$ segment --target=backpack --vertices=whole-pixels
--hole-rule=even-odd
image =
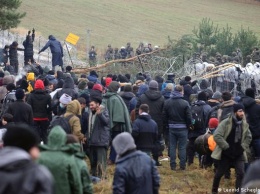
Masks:
[[[3,103],[2,107],[1,116],[4,114],[5,114],[11,103],[15,102],[16,100],[15,92],[17,91],[13,90],[12,91],[6,94],[4,100],[3,98]]]
[[[196,130],[200,130],[204,128],[205,126],[205,120],[204,116],[203,105],[201,105],[194,103],[191,107],[192,119],[192,123],[195,131]]]
[[[71,134],[72,132],[72,130],[70,126],[69,121],[74,115],[73,114],[71,115],[67,116],[69,117],[64,117],[64,115],[58,116],[54,116],[51,122],[50,123],[49,127],[48,128],[49,133],[53,127],[58,126],[62,127],[62,128],[67,134]]]

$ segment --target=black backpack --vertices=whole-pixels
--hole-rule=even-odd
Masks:
[[[5,96],[4,100],[3,98],[3,103],[2,107],[1,116],[6,113],[7,110],[11,103],[15,102],[16,100],[15,92],[17,91],[13,90],[12,91],[7,93]]]
[[[205,126],[205,120],[204,116],[203,105],[201,105],[194,103],[191,107],[192,119],[192,123],[195,131],[196,130],[200,130],[204,128]]]
[[[70,126],[69,121],[74,115],[73,114],[71,115],[67,116],[69,117],[64,117],[64,115],[58,116],[54,116],[51,122],[50,123],[48,130],[50,132],[52,128],[56,126],[60,126],[67,134],[71,134],[72,132],[72,130]]]

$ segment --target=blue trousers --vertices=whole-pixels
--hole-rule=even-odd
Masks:
[[[176,169],[176,151],[178,148],[178,154],[180,161],[180,168],[181,168],[185,169],[186,165],[186,149],[188,134],[188,129],[169,129],[169,135],[170,159],[170,163],[171,169]]]

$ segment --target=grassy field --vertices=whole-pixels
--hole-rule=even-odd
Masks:
[[[90,40],[90,44],[95,45],[97,49],[101,50],[106,48],[107,44],[112,44],[113,47],[120,47],[130,41],[135,49],[140,41],[146,43],[150,42],[154,45],[164,45],[167,41],[167,36],[174,38],[179,37],[184,34],[190,34],[194,26],[198,25],[202,18],[207,17],[211,18],[219,27],[223,27],[228,23],[235,32],[242,26],[248,27],[252,30],[260,37],[260,16],[259,12],[260,8],[260,4],[252,0],[155,0],[101,0],[97,1],[85,0],[45,0],[41,1],[37,0],[23,0],[20,10],[28,13],[22,21],[19,27],[30,28],[34,27],[47,38],[50,33],[63,41],[70,31],[80,36],[79,45],[79,49],[85,50],[87,42],[87,29],[91,29]]]
[[[200,169],[198,165],[198,159],[196,159],[196,163],[188,167],[186,171],[171,171],[169,162],[167,161],[162,162],[163,166],[159,167],[158,168],[160,174],[161,180],[160,194],[191,194],[189,193],[196,194],[207,194],[211,193],[211,188],[213,181],[213,175],[214,177],[213,169]],[[94,193],[99,194],[112,194],[112,184],[113,178],[114,166],[109,166],[107,171],[108,175],[108,179],[99,183],[94,186]],[[235,184],[235,177],[233,169],[232,171],[232,175],[230,180],[225,180],[223,177],[220,184],[220,188],[233,189]]]

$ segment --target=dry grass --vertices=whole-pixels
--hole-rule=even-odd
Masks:
[[[211,193],[211,188],[213,180],[214,172],[213,174],[213,169],[200,169],[198,165],[198,159],[195,159],[195,164],[189,167],[188,167],[186,171],[170,171],[170,165],[168,161],[163,161],[161,167],[158,167],[161,179],[160,194],[190,194],[190,193],[194,194],[198,193],[199,194],[207,194]],[[101,182],[95,185],[94,186],[94,193],[99,194],[112,194],[112,184],[113,180],[114,166],[109,166],[107,170],[108,179]],[[230,188],[230,189],[234,188],[235,177],[232,169],[232,180],[226,180],[222,179],[220,186],[222,188]]]
[[[154,45],[164,45],[168,35],[174,38],[179,37],[184,34],[190,34],[194,26],[198,25],[202,18],[209,17],[220,27],[224,27],[227,23],[236,31],[242,26],[251,28],[260,38],[260,27],[259,22],[260,18],[259,9],[260,4],[252,0],[161,0],[102,0],[98,1],[84,0],[76,0],[72,1],[66,0],[46,0],[42,1],[26,0],[22,2],[21,10],[27,12],[26,16],[22,21],[21,26],[28,29],[34,27],[46,37],[50,34],[57,36],[61,40],[65,39],[70,31],[80,36],[78,46],[85,51],[86,45],[86,29],[91,29],[91,44],[96,46],[100,52],[104,50],[107,44],[112,44],[113,47],[120,47],[130,41],[135,49],[141,40],[146,43],[150,42]]]

